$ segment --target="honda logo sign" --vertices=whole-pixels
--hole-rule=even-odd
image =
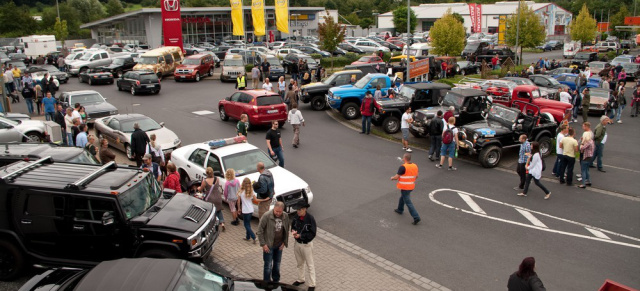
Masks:
[[[179,9],[179,1],[177,0],[164,0],[164,5],[165,11],[171,12],[176,11]]]

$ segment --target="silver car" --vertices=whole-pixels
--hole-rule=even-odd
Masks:
[[[154,120],[141,114],[120,114],[98,119],[97,118],[94,125],[98,138],[104,138],[109,141],[109,145],[122,151],[124,151],[129,159],[133,160],[131,148],[131,136],[134,130],[134,124],[138,123],[141,130],[145,131],[149,137],[152,133],[156,135],[156,141],[161,147],[164,153],[170,153],[181,145],[181,141],[174,132],[164,127],[164,123],[158,123]]]
[[[11,120],[0,116],[0,142],[43,142],[46,140],[47,136],[44,122],[39,120]]]

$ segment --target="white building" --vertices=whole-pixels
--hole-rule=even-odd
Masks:
[[[467,32],[471,32],[471,27],[472,23],[470,15],[469,6],[467,3],[442,3],[438,4],[423,4],[411,7],[417,16],[418,20],[417,26],[415,31],[420,32],[426,32],[433,26],[434,22],[443,16],[449,8],[454,13],[460,14],[464,19],[464,26]],[[572,18],[572,13],[553,3],[536,3],[532,1],[525,1],[524,4],[527,5],[539,15],[544,26],[548,37],[555,38],[563,38],[569,33],[568,28]],[[509,1],[507,2],[497,2],[494,4],[482,4],[482,13],[481,22],[482,32],[489,33],[498,33],[499,16],[504,15],[511,15],[516,13],[518,5],[518,1]],[[378,16],[378,28],[382,30],[394,31],[392,12],[388,12]]]

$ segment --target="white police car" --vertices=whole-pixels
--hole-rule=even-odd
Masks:
[[[173,151],[170,159],[175,165],[180,175],[183,188],[190,180],[203,180],[206,176],[206,168],[211,167],[223,183],[224,188],[224,174],[229,167],[235,170],[237,179],[241,182],[246,176],[253,182],[257,181],[260,175],[257,171],[257,162],[263,162],[274,178],[275,195],[271,207],[278,201],[284,202],[286,207],[284,211],[293,212],[292,206],[302,202],[311,203],[313,199],[313,195],[308,184],[296,175],[278,165],[264,152],[255,146],[244,142],[244,136],[222,140],[211,141],[183,146]],[[258,205],[254,203],[254,216],[258,216]]]

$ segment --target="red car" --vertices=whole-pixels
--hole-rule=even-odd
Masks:
[[[240,116],[243,114],[248,114],[248,122],[252,125],[269,124],[276,119],[282,127],[287,119],[287,107],[278,94],[270,91],[260,89],[258,90],[244,90],[238,91],[227,97],[219,102],[218,107],[220,118],[226,122],[230,118],[240,120]]]
[[[362,57],[356,61],[351,63],[351,65],[371,64],[384,63],[384,61],[378,56],[365,56],[363,57]]]
[[[194,80],[197,82],[199,82],[203,76],[213,76],[215,64],[213,57],[209,54],[197,54],[185,58],[182,64],[177,67],[174,73],[174,78],[176,82],[184,80]]]

